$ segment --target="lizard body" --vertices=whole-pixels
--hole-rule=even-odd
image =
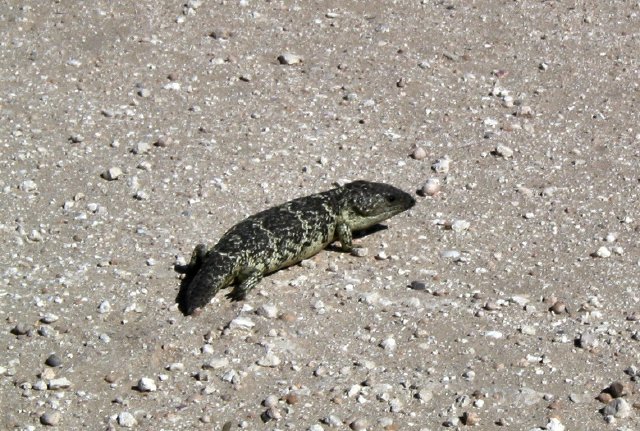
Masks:
[[[233,300],[242,300],[250,290],[256,286],[265,275],[299,262],[314,255],[336,240],[340,241],[343,250],[348,251],[352,249],[352,232],[365,229],[408,209],[416,203],[413,197],[401,190],[387,184],[362,181],[356,181],[334,189],[289,201],[251,216],[229,229],[211,249],[202,244],[196,246],[188,265],[180,270],[186,274],[177,299],[181,310],[186,314],[191,314],[197,309],[204,306],[222,289],[232,285],[236,285],[227,296]]]

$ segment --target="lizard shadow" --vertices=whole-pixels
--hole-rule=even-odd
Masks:
[[[188,297],[187,292],[192,281],[201,267],[202,261],[197,265],[174,265],[174,271],[184,275],[181,281],[178,293],[175,300],[178,305],[178,309],[185,315],[188,315],[188,305],[186,302]],[[377,224],[370,227],[353,233],[353,239],[360,239],[371,234],[388,229],[387,225]],[[332,243],[324,249],[328,251],[346,253],[342,248]]]

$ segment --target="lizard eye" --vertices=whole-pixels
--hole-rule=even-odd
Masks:
[[[396,196],[394,195],[388,195],[386,198],[387,201],[391,203],[395,202],[396,200]]]

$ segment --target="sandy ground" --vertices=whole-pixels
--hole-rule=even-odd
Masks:
[[[0,237],[1,241],[0,428],[220,430],[436,430],[446,428],[583,430],[640,429],[635,381],[640,363],[640,199],[640,7],[637,1],[394,1],[385,2],[187,1],[22,1],[0,4]],[[388,182],[415,194],[430,177],[440,180],[440,193],[418,198],[418,205],[357,242],[369,252],[363,258],[331,250],[265,279],[244,303],[231,303],[221,294],[197,317],[183,317],[174,301],[181,281],[173,266],[188,258],[197,242],[214,243],[225,230],[248,215],[284,201],[331,188],[337,182],[359,179]],[[284,53],[293,64],[279,64]]]

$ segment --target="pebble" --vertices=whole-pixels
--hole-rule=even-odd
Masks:
[[[595,334],[591,333],[584,333],[580,335],[580,336],[577,343],[579,347],[585,349],[590,350],[597,347],[599,343]]]
[[[272,352],[268,352],[265,356],[261,358],[256,362],[258,366],[269,367],[277,367],[282,362],[280,358],[273,353]]]
[[[117,421],[119,425],[126,428],[130,428],[134,427],[137,423],[137,421],[133,415],[131,413],[124,411],[125,412],[120,412],[117,417]]]
[[[65,377],[61,377],[63,378],[56,378],[49,380],[48,385],[48,389],[51,390],[64,389],[68,388],[73,384]]]
[[[176,363],[172,363],[166,366],[166,369],[170,371],[183,371],[185,368],[184,364],[180,362],[174,362]]]
[[[427,154],[425,150],[421,147],[415,147],[411,155],[412,158],[416,160],[422,160],[426,158]]]
[[[26,335],[34,328],[30,325],[22,323],[18,323],[12,328],[10,332],[14,335]]]
[[[551,431],[564,431],[565,427],[558,418],[552,417],[554,418],[550,418],[545,428],[546,430]]]
[[[242,316],[239,316],[234,319],[228,324],[229,329],[250,329],[254,327],[255,323],[250,319],[246,317]]]
[[[607,392],[614,398],[619,398],[623,396],[624,392],[624,387],[623,383],[619,382],[614,382],[607,388]]]
[[[280,64],[287,65],[292,65],[300,63],[304,60],[302,57],[295,54],[289,53],[285,53],[277,57]]]
[[[58,319],[59,321],[59,316],[56,315],[51,313],[48,313],[44,315],[40,320],[42,323],[49,324],[56,322]]]
[[[469,222],[465,220],[455,220],[451,225],[451,230],[452,230],[457,233],[462,232],[468,230],[470,226],[470,222]]]
[[[433,163],[431,167],[434,172],[444,174],[448,173],[450,169],[450,158],[447,156],[442,157],[444,158],[439,159],[434,163]]]
[[[54,367],[58,367],[62,365],[62,359],[58,356],[56,354],[52,354],[46,359],[45,363],[47,366]]]
[[[514,151],[510,148],[504,145],[500,144],[498,144],[495,149],[495,154],[504,158],[509,158],[513,157]]]
[[[51,426],[56,426],[60,423],[62,416],[60,412],[54,411],[52,412],[46,412],[40,416],[40,422],[42,425]]]
[[[101,314],[109,313],[111,310],[111,306],[109,301],[107,300],[102,300],[98,307],[98,312]]]
[[[631,413],[631,407],[629,403],[623,398],[615,398],[605,406],[602,411],[603,417],[612,416],[616,418],[624,418],[628,417]]]
[[[150,378],[146,377],[141,377],[137,383],[136,388],[136,389],[141,392],[154,392],[157,390],[157,386],[154,380]]]
[[[457,260],[461,258],[461,252],[457,250],[443,250],[440,254],[441,257],[447,259]]]
[[[368,425],[367,421],[364,419],[359,418],[354,420],[349,424],[350,428],[354,431],[364,431],[367,429]]]
[[[106,171],[101,174],[102,178],[111,181],[117,180],[123,173],[123,172],[120,168],[116,167],[111,167]]]
[[[20,184],[19,189],[25,192],[31,192],[37,190],[37,185],[34,181],[30,180],[25,180]]]
[[[277,317],[278,313],[278,309],[275,305],[271,304],[261,304],[256,311],[257,315],[272,319]]]
[[[594,253],[594,257],[605,258],[607,258],[611,256],[611,252],[606,246],[602,246]]]
[[[397,342],[396,341],[393,337],[389,337],[384,340],[380,343],[380,346],[384,349],[389,351],[393,351],[396,350],[397,346]]]
[[[369,252],[369,249],[366,247],[353,247],[351,251],[351,255],[358,257],[364,257],[368,256]]]
[[[265,407],[270,408],[274,407],[278,405],[279,399],[277,396],[273,395],[269,395],[263,400],[262,405]]]
[[[430,178],[425,182],[420,191],[423,196],[435,196],[440,192],[441,188],[441,184],[439,178]]]
[[[427,288],[426,282],[420,281],[415,280],[410,283],[409,287],[414,290],[426,290]]]
[[[480,418],[478,414],[474,412],[464,412],[462,416],[462,423],[467,426],[473,426],[477,425],[480,421]]]
[[[141,155],[146,153],[151,149],[151,145],[149,143],[145,142],[137,142],[133,147],[131,151],[135,154],[137,155]]]
[[[137,93],[140,97],[145,98],[147,98],[151,96],[151,92],[149,89],[145,88],[140,88]]]
[[[203,364],[203,368],[206,369],[218,369],[227,367],[229,364],[229,360],[226,358],[221,357],[219,358],[212,358],[207,361]]]

